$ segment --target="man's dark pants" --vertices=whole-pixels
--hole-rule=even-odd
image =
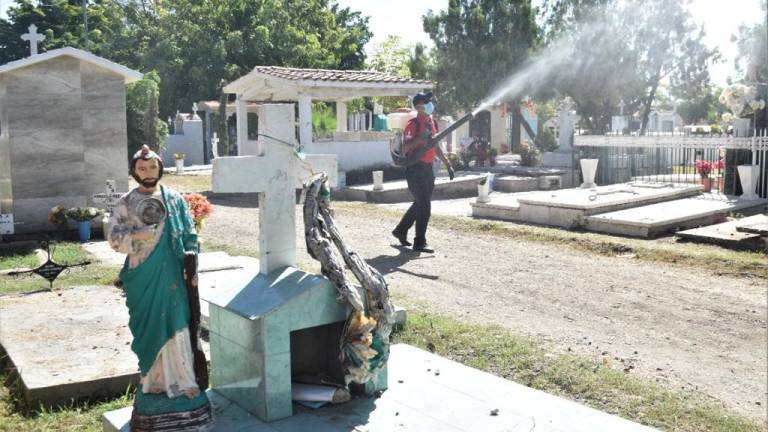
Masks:
[[[431,214],[431,196],[434,188],[435,180],[431,163],[419,162],[406,168],[406,178],[409,190],[413,196],[414,201],[402,218],[400,222],[393,232],[404,237],[408,230],[415,224],[415,230],[414,247],[426,244],[426,233],[427,227]]]

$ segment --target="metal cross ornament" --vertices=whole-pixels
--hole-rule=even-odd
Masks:
[[[50,289],[52,289],[54,280],[63,272],[73,267],[79,267],[89,265],[91,261],[87,261],[75,264],[68,264],[62,265],[55,262],[51,259],[52,254],[50,247],[52,242],[48,240],[44,240],[40,242],[41,247],[45,249],[48,258],[42,265],[34,269],[22,271],[17,271],[8,273],[9,276],[19,276],[36,274],[49,281]]]
[[[125,194],[116,192],[116,180],[106,180],[106,193],[99,193],[93,195],[94,202],[100,203],[104,203],[107,211],[111,216],[114,212],[114,208],[117,206],[119,199]]]

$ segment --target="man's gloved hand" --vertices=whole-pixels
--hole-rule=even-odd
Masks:
[[[450,181],[451,180],[453,180],[455,176],[455,173],[452,167],[449,165],[447,168]]]

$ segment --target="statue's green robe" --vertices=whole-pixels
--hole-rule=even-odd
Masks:
[[[125,289],[127,306],[129,310],[129,326],[134,338],[131,348],[139,358],[139,367],[142,375],[146,375],[151,368],[161,348],[180,330],[189,325],[190,313],[186,288],[183,277],[183,260],[185,251],[197,251],[198,245],[194,224],[185,201],[179,194],[172,190],[161,186],[161,195],[167,211],[162,237],[146,260],[135,268],[130,270],[127,259],[119,276]]]

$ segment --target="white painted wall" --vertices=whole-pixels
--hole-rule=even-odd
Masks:
[[[165,167],[175,167],[174,153],[185,153],[185,166],[196,165],[204,164],[203,124],[202,120],[193,120],[185,119],[183,126],[183,134],[177,135],[167,135],[166,139],[165,148],[162,156]]]
[[[338,168],[342,171],[349,171],[384,164],[391,164],[392,162],[388,141],[371,141],[349,142],[324,141],[320,142],[313,142],[309,145],[305,146],[303,151],[308,154],[329,154],[336,155],[338,159]]]

